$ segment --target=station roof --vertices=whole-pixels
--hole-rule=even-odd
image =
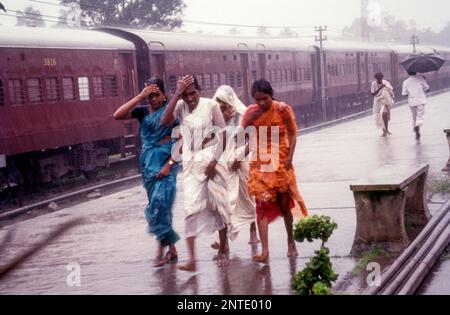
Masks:
[[[83,49],[106,50],[134,50],[135,46],[130,42],[121,38],[98,31],[93,30],[65,28],[42,28],[34,27],[0,26],[0,47],[44,48],[63,49]]]

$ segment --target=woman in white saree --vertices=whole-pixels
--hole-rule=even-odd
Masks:
[[[240,100],[231,86],[223,85],[218,88],[213,99],[219,103],[227,128],[227,149],[225,153],[229,173],[228,180],[228,194],[230,203],[231,219],[231,228],[229,232],[229,237],[231,240],[235,239],[240,229],[246,226],[250,225],[250,237],[249,244],[255,245],[259,242],[257,235],[255,220],[256,220],[256,205],[253,197],[249,195],[247,187],[248,180],[249,164],[245,157],[245,143],[237,143],[237,139],[234,138],[237,132],[237,128],[241,125],[242,118],[245,113],[247,108]],[[211,246],[217,249],[220,245],[216,243]]]
[[[177,82],[177,89],[165,111],[161,120],[163,125],[169,125],[177,119],[181,126],[181,135],[183,139],[183,150],[182,157],[186,236],[190,259],[186,265],[179,266],[179,270],[196,272],[195,238],[201,233],[205,232],[211,234],[219,230],[220,242],[217,262],[219,266],[226,266],[229,262],[226,246],[227,236],[227,227],[231,228],[230,208],[228,196],[228,170],[226,162],[220,159],[226,145],[225,123],[218,104],[213,100],[200,97],[201,89],[195,77],[187,76]]]

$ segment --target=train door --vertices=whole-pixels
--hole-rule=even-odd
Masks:
[[[317,49],[312,52],[310,56],[311,60],[312,77],[313,87],[312,102],[318,102],[320,99],[321,78],[320,57],[320,53],[318,49]],[[301,78],[299,78],[300,83],[301,82]]]
[[[132,54],[126,53],[119,53],[120,63],[120,69],[122,85],[122,101],[125,102],[131,99],[137,92],[136,81],[133,58]],[[139,145],[137,137],[138,131],[138,126],[136,122],[132,121],[124,121],[124,128],[123,137],[121,140],[121,157],[124,159],[131,156],[139,156]]]
[[[361,52],[357,52],[356,55],[356,68],[357,74],[358,88],[358,92],[361,92],[362,90],[362,70],[361,57],[362,53]]]
[[[156,77],[161,79],[165,82],[166,82],[165,73],[165,54],[163,53],[154,53],[152,54],[151,55],[151,73],[152,77]]]
[[[391,52],[390,57],[390,67],[392,83],[394,87],[400,86],[399,85],[399,81],[397,65],[398,65],[398,56],[395,52]]]
[[[364,71],[365,73],[364,78],[365,82],[364,87],[364,91],[369,91],[370,88],[369,83],[370,85],[369,70],[369,53],[367,52],[365,53],[364,64]]]
[[[120,68],[122,84],[122,95],[123,101],[130,100],[136,91],[134,76],[135,76],[134,68],[133,63],[133,58],[131,54],[127,53],[119,53],[120,63]]]
[[[243,90],[244,103],[249,104],[250,104],[250,94],[249,96],[250,87],[249,82],[250,84],[249,75],[249,58],[248,53],[241,53],[240,56],[241,62],[242,76],[243,80],[242,84]]]
[[[266,62],[267,64],[266,57],[266,53],[258,53],[258,57],[259,73],[259,78],[263,78],[266,77]],[[268,77],[267,79],[269,79]]]

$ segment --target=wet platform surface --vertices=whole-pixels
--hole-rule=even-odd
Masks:
[[[218,268],[214,262],[215,251],[209,247],[214,237],[202,236],[198,239],[197,248],[199,262],[197,274],[190,274],[176,270],[175,266],[152,268],[152,260],[157,248],[156,240],[146,233],[147,227],[144,215],[147,195],[140,186],[0,229],[0,240],[6,235],[7,230],[15,229],[15,237],[0,258],[0,264],[5,264],[11,257],[29,247],[63,222],[76,217],[86,218],[86,223],[75,228],[46,248],[0,282],[0,294],[226,294],[256,295],[261,294],[292,294],[290,281],[293,274],[301,269],[319,247],[319,243],[297,245],[301,257],[293,261],[286,258],[287,248],[284,224],[280,219],[270,226],[269,235],[271,255],[270,265],[264,266],[254,263],[251,258],[253,250],[248,243],[249,235],[248,230],[241,231],[237,240],[231,243],[231,265],[227,268]],[[412,165],[425,163],[430,165],[430,177],[439,178],[449,156],[449,149],[443,130],[450,127],[450,92],[430,98],[426,111],[426,118],[420,143],[415,142],[410,111],[406,105],[392,110],[391,138],[380,138],[371,116],[300,136],[294,162],[301,192],[312,214],[324,214],[330,216],[340,225],[327,244],[331,251],[333,265],[341,280],[353,270],[358,261],[349,255],[355,231],[356,219],[353,196],[349,186],[385,164]],[[179,180],[174,212],[174,227],[183,236],[184,229],[183,212],[183,191]],[[79,264],[81,272],[81,287],[68,286],[66,280],[70,273],[65,266],[74,263]],[[177,244],[181,263],[187,259],[186,245],[183,240]],[[438,210],[441,202],[431,204],[431,210]],[[353,293],[349,287],[348,293]]]

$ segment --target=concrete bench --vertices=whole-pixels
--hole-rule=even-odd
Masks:
[[[445,131],[444,129],[444,132],[446,135],[449,146],[449,150],[450,148],[450,129],[446,129]],[[446,166],[443,170],[443,171],[450,172],[450,157],[449,155],[449,159]]]
[[[368,179],[349,186],[354,194],[357,218],[357,224],[356,233],[351,254],[358,255],[378,245],[390,252],[400,252],[409,245],[410,239],[426,225],[431,217],[427,206],[425,186],[429,165],[411,166],[404,166],[388,165],[376,170]]]

